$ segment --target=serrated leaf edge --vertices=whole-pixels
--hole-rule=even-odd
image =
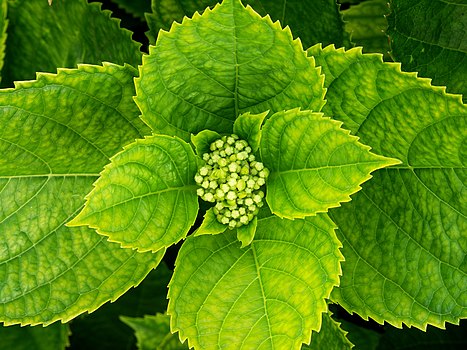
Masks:
[[[312,214],[304,215],[299,214],[292,216],[283,215],[277,212],[272,209],[268,200],[268,196],[266,194],[266,201],[272,213],[277,216],[281,218],[293,220],[296,219],[303,219],[310,216],[315,216],[320,213],[328,213],[329,209],[341,207],[342,203],[350,202],[352,200],[351,195],[355,194],[361,190],[361,185],[369,180],[373,177],[371,173],[378,170],[383,169],[390,166],[402,164],[400,160],[393,158],[382,156],[371,152],[371,147],[360,142],[359,143],[360,137],[351,134],[350,130],[342,128],[343,122],[336,120],[326,116],[321,112],[314,112],[310,110],[303,110],[300,108],[295,108],[283,112],[295,111],[298,113],[311,113],[319,115],[324,119],[328,120],[335,124],[338,128],[338,129],[342,131],[354,141],[358,146],[363,148],[367,152],[377,157],[382,160],[388,160],[387,164],[382,166],[375,169],[371,172],[364,178],[360,184],[356,186],[354,191],[346,195],[344,199],[333,205],[331,205],[325,210],[318,210]],[[266,190],[267,188],[268,181],[266,181]],[[275,173],[274,171],[271,171],[271,175]]]
[[[345,55],[354,54],[360,55],[364,57],[373,57],[378,59],[382,63],[391,67],[397,72],[410,77],[415,78],[423,84],[437,92],[454,99],[463,104],[462,98],[462,94],[450,93],[446,91],[446,86],[442,86],[432,85],[432,78],[418,77],[418,72],[410,72],[402,71],[401,66],[403,65],[399,62],[387,62],[383,60],[383,54],[377,53],[362,53],[363,47],[361,46],[357,46],[352,48],[348,50],[342,47],[336,49],[334,44],[331,44],[322,49],[322,44],[319,43],[314,45],[307,50],[307,52],[313,48],[319,48],[324,53],[331,51],[336,51]],[[307,54],[311,55],[310,53]]]
[[[141,139],[135,139],[135,141],[128,144],[123,147],[121,151],[118,152],[110,158],[109,163],[104,166],[103,170],[99,173],[98,178],[93,184],[93,188],[84,198],[86,202],[79,210],[81,211],[74,218],[66,223],[65,226],[70,227],[86,226],[96,231],[100,235],[106,237],[108,242],[114,243],[118,243],[121,248],[130,249],[135,250],[140,253],[149,252],[156,253],[162,250],[164,250],[169,247],[163,247],[157,250],[153,250],[150,248],[146,249],[142,249],[134,246],[130,244],[126,244],[116,240],[111,239],[110,235],[102,232],[98,227],[94,225],[86,224],[80,222],[79,218],[84,208],[87,204],[90,198],[97,189],[96,185],[99,180],[105,171],[106,172],[112,165],[112,161],[130,148],[137,144],[155,136],[178,140],[184,143],[187,143],[185,141],[176,136],[154,134],[152,135],[148,135]],[[172,245],[177,243],[186,238],[190,228],[193,226],[196,220],[196,215],[191,223],[189,228],[186,233],[182,236],[175,242]],[[196,157],[193,150],[191,146],[189,146],[194,158]],[[197,187],[193,185],[193,190]],[[72,222],[76,220],[78,222]]]
[[[338,238],[336,232],[335,232],[338,228],[332,219],[327,215],[328,220],[333,224],[331,228],[332,232],[331,239],[336,245],[338,256],[338,272],[336,276],[336,281],[330,288],[328,293],[321,299],[317,301],[318,308],[321,301],[321,311],[317,330],[319,331],[322,326],[322,314],[328,312],[328,305],[326,301],[330,299],[331,294],[334,288],[340,286],[340,278],[342,275],[342,263],[345,262],[345,258],[341,251],[343,244]],[[175,325],[176,314],[172,312],[171,307],[173,303],[168,292],[167,297],[169,301],[166,314],[170,316],[170,329],[173,334],[178,333],[180,342],[184,343],[188,339],[187,343],[189,348],[194,348],[199,345],[195,337],[193,342],[187,335],[183,334],[183,330]],[[308,339],[307,342],[302,342],[302,344],[310,344],[313,330],[313,329],[304,330],[304,338]],[[174,280],[173,275],[167,287],[169,291]],[[258,222],[272,217],[274,214],[258,219]],[[248,247],[250,247],[254,242],[254,238],[253,240]],[[237,240],[239,245],[241,242]]]

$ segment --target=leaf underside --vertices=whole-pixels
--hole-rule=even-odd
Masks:
[[[65,1],[54,1],[51,7],[47,1],[39,0],[18,0],[8,2],[8,14],[9,24],[6,48],[5,65],[2,73],[3,77],[3,86],[11,86],[13,81],[34,79],[37,72],[45,72],[56,73],[57,67],[66,68],[75,68],[79,63],[98,64],[106,61],[122,65],[126,63],[136,67],[141,61],[140,44],[132,40],[130,31],[120,28],[119,20],[110,18],[110,11],[102,11],[99,3],[89,3],[85,0]]]
[[[67,321],[86,311],[93,311],[106,302],[117,298],[131,287],[137,285],[151,269],[157,265],[163,254],[141,254],[108,242],[91,230],[83,228],[68,228],[64,226],[83,206],[84,198],[109,158],[125,144],[147,132],[147,127],[138,119],[138,111],[132,99],[134,92],[132,82],[136,71],[132,68],[106,64],[102,67],[84,65],[74,70],[59,70],[58,75],[40,74],[37,81],[18,83],[17,88],[0,91],[0,208],[0,282],[0,320],[6,324],[49,324],[57,320]]]
[[[427,79],[417,79],[415,74],[401,73],[399,64],[383,63],[380,55],[362,55],[358,48],[346,52],[329,47],[322,49],[318,45],[309,50],[326,75],[327,103],[324,112],[335,117],[376,152],[402,160],[403,164],[397,167],[376,171],[374,176],[352,200],[329,214],[339,227],[338,235],[344,246],[343,253],[346,259],[340,286],[333,291],[332,298],[351,312],[400,327],[402,323],[424,329],[429,324],[442,328],[446,322],[458,323],[459,319],[467,317],[467,269],[465,257],[467,246],[466,148],[466,127],[467,107],[463,105],[460,96],[449,95],[441,88],[432,87]]]
[[[289,218],[296,218],[314,215],[318,212],[324,212],[333,207],[339,206],[340,202],[349,201],[350,195],[360,190],[360,184],[370,178],[370,172],[383,167],[400,163],[399,161],[376,155],[370,152],[368,147],[358,142],[358,138],[351,136],[349,132],[340,128],[341,123],[316,113],[295,109],[277,113],[267,120],[263,129],[260,149],[263,163],[271,171],[267,184],[267,201],[273,213],[279,216]]]
[[[221,235],[190,237],[184,243],[177,258],[175,271],[169,286],[169,303],[168,312],[172,318],[172,331],[180,331],[180,339],[188,339],[189,345],[202,349],[218,348],[229,349],[300,349],[302,343],[310,341],[311,331],[320,329],[322,312],[327,310],[325,299],[339,279],[341,256],[339,252],[340,243],[335,236],[332,221],[324,214],[302,220],[286,220],[267,214],[259,217],[255,238],[248,247],[241,249],[235,231],[227,231]]]
[[[467,91],[466,81],[467,77],[467,36],[465,16],[466,1],[418,0],[392,0],[391,5],[391,13],[388,17],[388,34],[390,39],[391,55],[398,61],[402,62],[402,69],[406,71],[414,71],[419,72],[420,76],[432,78],[433,84],[447,86],[447,92],[463,94],[464,103],[466,101]]]
[[[307,58],[299,41],[292,41],[291,30],[281,28],[279,22],[273,23],[269,17],[262,18],[250,8],[243,7],[239,0],[225,0],[222,5],[218,5],[212,10],[207,10],[201,15],[195,13],[192,19],[184,19],[182,25],[175,23],[169,32],[160,32],[156,46],[151,46],[149,55],[144,56],[139,78],[135,80],[137,95],[135,99],[142,112],[142,119],[157,133],[175,135],[189,142],[190,132],[195,134],[206,128],[221,133],[232,133],[234,119],[244,112],[261,113],[267,110],[275,111],[297,107],[319,111],[324,103],[323,79],[315,67],[312,59]]]
[[[310,344],[302,346],[302,350],[320,350],[324,349],[329,350],[344,350],[353,348],[353,344],[348,340],[346,334],[348,333],[340,327],[340,323],[337,322],[332,318],[330,312],[323,314],[322,321],[321,329],[317,332],[313,332],[312,336],[312,340]]]
[[[111,158],[111,162],[105,169],[95,184],[92,192],[86,197],[87,201],[83,211],[67,225],[70,226],[86,225],[96,229],[98,233],[109,237],[110,241],[119,243],[125,248],[134,248],[140,251],[156,251],[168,247],[184,238],[195,221],[198,210],[198,200],[194,178],[197,168],[195,156],[191,147],[182,140],[164,135],[154,135],[126,146],[124,150]]]

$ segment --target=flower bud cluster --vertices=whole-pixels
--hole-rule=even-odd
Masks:
[[[198,196],[208,202],[216,203],[213,209],[217,219],[221,223],[233,228],[248,224],[256,216],[263,205],[264,193],[260,188],[265,184],[269,172],[262,163],[256,161],[251,148],[246,141],[240,140],[238,136],[234,134],[214,141],[210,146],[210,153],[202,154],[205,165],[200,168],[195,176],[195,181],[200,187],[197,191]]]

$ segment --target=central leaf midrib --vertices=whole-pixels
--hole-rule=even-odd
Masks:
[[[98,177],[101,175],[98,173],[62,173],[64,174],[58,173],[45,173],[43,174],[34,174],[12,175],[0,175],[0,179],[8,179],[35,178],[39,178],[44,177],[48,178],[59,177]]]
[[[361,165],[372,164],[377,164],[381,163],[381,160],[377,160],[373,161],[361,162],[356,163],[352,163],[340,165],[329,165],[310,168],[306,167],[298,169],[282,170],[273,170],[272,173],[278,173],[279,175],[283,174],[292,173],[296,173],[308,171],[314,171],[338,168],[336,169],[347,167],[353,167]]]
[[[233,90],[234,96],[234,118],[238,117],[239,110],[238,103],[238,84],[239,70],[237,44],[237,33],[236,29],[235,12],[235,4],[233,0],[232,3],[233,11],[232,9],[233,16],[232,14],[233,26],[233,45],[234,61],[235,71],[234,92]]]
[[[255,243],[251,244],[251,249],[255,264],[256,272],[257,272],[258,280],[262,296],[265,315],[268,326],[269,335],[269,339],[271,340],[272,349],[274,350],[275,347],[272,339],[273,337],[271,330],[271,326],[267,309],[267,305],[266,296],[264,290],[263,283],[261,277],[260,266],[258,260],[254,244]]]
[[[185,186],[177,187],[169,187],[165,189],[158,191],[153,191],[124,200],[117,203],[115,203],[98,212],[101,212],[109,210],[113,208],[132,201],[144,198],[169,192],[195,191],[198,187],[197,185],[183,185]]]

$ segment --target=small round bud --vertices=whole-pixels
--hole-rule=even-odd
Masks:
[[[217,220],[231,229],[246,225],[256,216],[263,205],[264,192],[259,189],[266,182],[269,172],[262,163],[256,161],[251,148],[245,140],[240,140],[237,135],[233,134],[216,140],[210,144],[211,152],[202,154],[205,165],[201,166],[195,176],[195,181],[198,185],[197,194],[205,201],[215,203],[213,210]]]

